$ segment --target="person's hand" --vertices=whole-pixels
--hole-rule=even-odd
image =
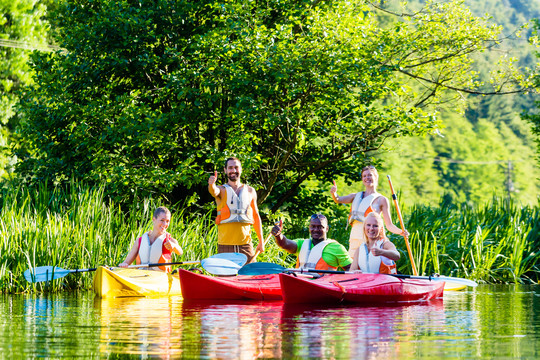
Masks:
[[[265,249],[265,247],[264,240],[260,240],[256,248],[256,252],[259,253],[263,253]]]
[[[129,265],[125,262],[123,262],[119,264],[118,267],[127,268]]]
[[[351,271],[356,274],[360,274],[363,272],[359,269],[357,270]]]
[[[371,253],[375,256],[379,256],[383,255],[384,250],[377,247],[373,247],[371,250]]]
[[[173,246],[171,242],[170,242],[167,238],[163,244],[166,249],[170,251],[171,250],[173,249]]]
[[[278,224],[277,222],[273,228],[272,228],[271,232],[274,237],[281,235],[283,227],[283,222],[281,219]]]
[[[333,181],[333,185],[330,190],[330,193],[334,195],[338,194],[337,193],[337,185],[334,179]]]
[[[408,238],[410,234],[409,233],[405,228],[400,234],[401,236],[406,237]]]
[[[214,175],[210,176],[208,182],[209,185],[212,185],[216,183],[218,177],[217,170],[216,172],[215,170]]]

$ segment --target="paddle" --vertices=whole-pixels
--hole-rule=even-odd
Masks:
[[[241,253],[220,253],[208,258],[202,260],[201,263],[202,267],[208,272],[215,275],[220,275],[225,276],[232,275],[236,275],[238,271],[247,261],[247,256]],[[230,255],[234,254],[234,256]]]
[[[396,195],[391,181],[390,175],[387,175],[392,195],[392,198],[394,202],[399,220],[401,225],[401,229],[405,232],[405,229],[402,216],[400,210]],[[412,253],[412,251],[408,240],[408,236],[404,236],[405,241],[413,273],[416,277],[418,274],[417,270]]]
[[[239,254],[244,256],[243,262],[230,263],[222,260],[206,259],[202,261],[202,265],[205,270],[214,275],[228,276],[237,275],[239,269],[246,263],[247,257],[243,254]],[[270,238],[272,234],[268,234],[268,235],[264,240],[264,244],[266,244]],[[260,254],[260,251],[256,251],[253,260]]]
[[[59,267],[47,266],[43,266],[32,269],[27,269],[24,273],[25,279],[29,282],[38,282],[49,281],[63,277],[71,273],[79,273],[96,271],[98,268],[76,269],[63,269]],[[248,258],[244,254],[236,253],[220,253],[204,260],[210,259],[221,260],[224,266],[230,266],[229,262],[235,265],[239,268],[245,264]],[[130,265],[129,268],[150,267],[169,265],[178,265],[197,264],[203,261],[183,261],[185,262],[159,263],[144,264],[134,265]]]
[[[257,275],[274,274],[284,272],[315,273],[342,274],[359,274],[359,273],[348,271],[327,270],[305,269],[296,269],[286,268],[277,264],[261,262],[255,262],[243,266],[238,272],[239,275]],[[446,281],[463,284],[472,287],[476,287],[477,283],[471,280],[453,277],[435,276],[421,276],[398,274],[387,274],[387,275],[400,278],[441,281]]]
[[[269,240],[271,238],[272,234],[270,233],[264,240],[263,244],[267,245],[266,244]],[[255,253],[254,258],[253,256],[253,261],[255,261],[255,260],[260,253],[260,252],[258,249]]]

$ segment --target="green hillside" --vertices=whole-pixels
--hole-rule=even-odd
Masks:
[[[439,109],[444,128],[440,133],[421,138],[393,139],[387,142],[388,153],[374,155],[384,162],[382,174],[391,173],[402,192],[402,199],[407,203],[426,203],[436,201],[442,194],[456,201],[465,201],[471,204],[488,201],[494,196],[510,197],[522,204],[537,204],[540,187],[540,171],[536,165],[536,150],[529,124],[520,118],[521,111],[534,109],[534,97],[530,94],[513,94],[496,96],[467,96],[468,101],[461,114],[443,107]],[[487,77],[490,65],[496,63],[501,56],[516,57],[520,65],[532,68],[537,60],[534,54],[535,49],[526,42],[531,30],[521,31],[521,37],[516,37],[516,31],[531,19],[540,17],[540,0],[498,1],[494,0],[480,1],[464,1],[477,16],[490,15],[493,22],[503,26],[503,32],[508,38],[497,48],[485,53],[476,62],[477,71]],[[418,3],[409,2],[410,9],[419,9]],[[392,8],[390,2],[385,2],[385,6]]]

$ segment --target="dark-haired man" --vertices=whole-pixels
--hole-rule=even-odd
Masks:
[[[328,239],[326,236],[329,228],[327,218],[321,214],[315,214],[311,216],[309,229],[311,237],[310,239],[301,239],[291,240],[282,235],[283,225],[282,221],[272,228],[272,235],[274,235],[277,245],[290,253],[298,255],[296,268],[324,270],[336,270],[340,268],[344,270],[349,270],[352,260],[344,246],[334,240]]]
[[[242,184],[240,180],[242,169],[239,159],[233,157],[225,159],[225,166],[224,170],[228,180],[226,184],[217,186],[216,184],[217,176],[217,171],[208,179],[208,189],[210,193],[215,199],[217,207],[217,212],[216,223],[218,226],[218,252],[237,252],[244,253],[248,258],[248,263],[252,261],[255,255],[253,249],[251,233],[252,224],[259,240],[257,248],[257,252],[264,252],[264,246],[262,225],[257,205],[257,195],[255,189],[246,184]]]

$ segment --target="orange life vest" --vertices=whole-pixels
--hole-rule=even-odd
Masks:
[[[364,191],[361,192],[357,193],[351,205],[349,217],[348,218],[349,224],[352,224],[355,220],[357,221],[364,222],[365,217],[371,212],[375,211],[372,206],[373,202],[382,194],[376,192],[364,197],[365,193]]]
[[[228,184],[224,185],[227,196],[227,201],[219,203],[221,206],[218,210],[216,220],[216,224],[220,224],[236,222],[248,224],[253,224],[254,220],[252,203],[253,201],[247,189],[247,185],[243,185],[238,195]]]
[[[358,265],[360,269],[363,273],[369,273],[392,274],[397,274],[397,270],[396,265],[394,261],[383,256],[375,256],[368,250],[366,242],[359,247],[358,252]],[[378,240],[375,246],[382,248],[387,239]]]
[[[322,270],[336,270],[337,268],[329,265],[325,262],[322,256],[325,247],[331,243],[337,241],[328,239],[319,243],[310,249],[311,245],[311,239],[306,239],[303,243],[298,256],[296,264],[296,268],[300,268]]]
[[[136,260],[136,264],[161,263],[170,263],[172,256],[171,250],[167,249],[164,244],[171,239],[171,235],[167,232],[164,239],[161,239],[161,245],[157,240],[161,238],[156,239],[152,245],[149,244],[148,233],[145,233],[144,235],[138,238],[138,250]],[[167,272],[171,272],[171,266],[159,266],[158,268],[163,271]],[[142,252],[145,259],[141,259],[141,246],[143,247]]]

